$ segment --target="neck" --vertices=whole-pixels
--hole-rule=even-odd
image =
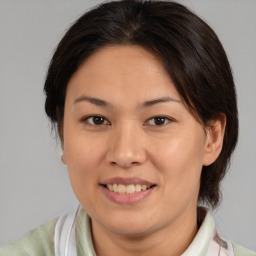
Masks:
[[[92,221],[93,240],[95,249],[97,256],[112,256],[114,251],[114,255],[131,256],[141,256],[145,255],[149,256],[153,255],[164,256],[179,256],[188,248],[196,234],[198,229],[197,224],[197,212],[196,209],[193,213],[187,214],[185,212],[184,216],[180,216],[175,222],[166,227],[153,231],[145,232],[145,234],[135,235],[124,235],[115,233],[105,229],[96,222]]]

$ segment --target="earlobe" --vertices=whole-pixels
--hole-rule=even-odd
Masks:
[[[62,163],[65,164],[66,164],[66,162],[65,153],[63,151],[61,158]]]
[[[226,123],[226,116],[224,113],[220,113],[218,117],[214,120],[211,120],[208,127],[206,128],[207,130],[204,158],[203,165],[207,166],[213,163],[218,157],[221,152],[222,148],[225,131]]]

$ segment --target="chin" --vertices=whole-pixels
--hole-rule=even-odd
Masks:
[[[151,220],[150,222],[149,218],[144,215],[139,216],[135,216],[132,214],[121,214],[121,216],[114,216],[110,219],[106,219],[106,216],[104,219],[104,225],[106,229],[113,233],[129,237],[138,237],[143,236],[150,232],[154,229],[153,227],[152,218],[150,218]]]
[[[128,225],[125,225],[121,227],[119,226],[118,228],[117,226],[111,227],[110,231],[112,231],[112,233],[118,234],[122,236],[131,237],[141,237],[146,235],[151,232],[152,227],[144,226],[137,226],[139,225],[132,227],[134,226],[129,225],[129,222]]]

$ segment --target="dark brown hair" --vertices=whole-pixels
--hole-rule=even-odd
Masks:
[[[113,1],[100,5],[86,13],[73,24],[60,42],[54,54],[50,64],[44,87],[46,95],[45,110],[53,124],[57,126],[61,140],[63,139],[61,132],[63,123],[66,88],[71,77],[85,60],[98,49],[107,45],[139,45],[156,55],[163,63],[184,103],[189,110],[205,127],[222,112],[226,115],[227,121],[222,151],[217,160],[209,166],[204,166],[202,170],[199,200],[208,203],[213,207],[217,206],[220,200],[220,183],[226,172],[232,152],[237,142],[238,132],[237,108],[235,87],[230,66],[224,50],[218,38],[214,32],[205,22],[192,12],[182,5],[174,2],[163,1],[124,0],[122,1]]]

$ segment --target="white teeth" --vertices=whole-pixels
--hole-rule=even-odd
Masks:
[[[137,184],[135,186],[136,192],[138,192],[142,190],[141,185]]]
[[[130,194],[135,192],[135,187],[132,183],[130,186],[129,184],[126,188],[126,193]]]
[[[113,190],[114,192],[118,192],[118,188],[117,184],[113,184]],[[109,189],[111,190],[110,187]]]
[[[121,184],[119,184],[118,187],[118,193],[123,194],[127,193],[126,192],[126,186]]]
[[[147,188],[147,186],[146,185],[142,185],[142,190],[146,190]]]
[[[132,194],[138,192],[147,190],[151,186],[136,184],[137,185],[132,184],[126,185],[128,186],[121,184],[116,184],[110,185],[112,184],[107,184],[106,187],[111,191],[116,193],[125,194]]]
[[[113,185],[110,184],[108,185],[107,186],[109,190],[113,191]]]

